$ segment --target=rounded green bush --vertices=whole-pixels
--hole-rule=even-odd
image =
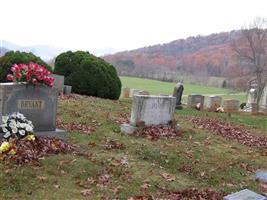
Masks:
[[[104,98],[113,99],[117,99],[120,97],[121,89],[121,82],[117,74],[116,68],[102,59],[95,56],[88,52],[80,51],[73,52],[69,51],[59,55],[55,61],[55,65],[54,74],[65,75],[65,84],[73,86],[72,87],[73,92],[80,94],[99,97]]]
[[[6,80],[6,78],[7,74],[11,73],[11,70],[10,70],[13,64],[19,64],[23,63],[24,64],[28,64],[31,62],[37,63],[37,64],[41,65],[50,71],[52,71],[51,67],[46,63],[39,57],[35,56],[33,53],[29,53],[16,51],[8,51],[4,56],[0,57],[0,82],[10,82]]]

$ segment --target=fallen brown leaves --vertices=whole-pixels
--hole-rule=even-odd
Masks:
[[[60,120],[57,120],[57,127],[68,131],[75,131],[80,132],[86,134],[90,134],[94,131],[96,130],[90,126],[84,124],[70,123],[66,123]]]
[[[202,129],[207,129],[211,131],[228,139],[234,140],[242,144],[252,147],[267,147],[267,139],[266,137],[262,137],[255,135],[249,131],[244,128],[244,127],[221,121],[207,118],[195,117],[187,117],[187,119],[198,126]]]
[[[172,126],[164,125],[151,125],[153,126],[148,126],[141,129],[137,130],[133,133],[133,135],[146,138],[152,140],[157,140],[161,138],[174,138],[182,136],[182,135],[181,131],[175,130],[177,129],[170,127]]]
[[[115,140],[106,139],[105,142],[105,144],[103,144],[103,148],[109,150],[114,149],[118,149],[122,150],[125,149],[125,145],[124,144],[119,142]]]
[[[68,95],[60,95],[59,98],[61,100],[77,100],[81,99],[82,96],[77,94],[72,94]]]
[[[16,154],[11,156],[7,155],[2,155],[1,159],[5,161],[9,160],[13,161],[18,164],[28,163],[30,162],[37,161],[47,155],[63,153],[73,152],[75,151],[73,146],[68,144],[61,140],[53,138],[37,137],[36,136],[34,141],[30,141],[25,139],[16,139],[12,142],[14,142],[16,146]]]
[[[161,199],[163,196],[163,199],[174,200],[222,200],[223,198],[226,194],[222,192],[218,192],[207,189],[205,190],[200,190],[196,189],[192,188],[194,189],[187,189],[180,191],[170,192],[172,191],[161,191],[157,193],[160,193],[159,197],[147,195],[148,196],[138,196],[129,198],[128,200],[150,200]]]

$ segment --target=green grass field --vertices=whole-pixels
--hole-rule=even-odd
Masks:
[[[229,116],[224,113],[212,113],[195,111],[190,109],[177,110],[175,117],[182,126],[183,133],[182,137],[171,139],[161,139],[154,141],[134,136],[121,134],[119,127],[123,120],[129,118],[131,109],[131,100],[122,99],[117,101],[107,100],[90,97],[82,97],[78,99],[63,100],[59,101],[58,118],[65,123],[83,124],[97,128],[90,135],[75,130],[68,133],[69,143],[73,144],[84,152],[88,152],[88,157],[68,154],[62,154],[45,157],[41,159],[39,164],[28,164],[20,166],[6,162],[0,162],[0,199],[52,199],[129,199],[134,196],[145,195],[151,195],[159,197],[157,192],[162,188],[172,191],[182,190],[187,188],[208,189],[230,193],[247,188],[259,193],[267,192],[261,184],[251,178],[254,174],[254,170],[267,169],[266,155],[266,149],[246,146],[240,143],[226,139],[207,130],[201,129],[185,119],[186,116],[201,116],[239,124],[255,133],[267,137],[266,116],[255,116],[251,117],[242,114]],[[109,149],[103,148],[107,141],[116,141],[124,145],[125,149]],[[86,189],[89,195],[85,198],[81,193]],[[171,176],[171,180],[164,178],[163,174]],[[131,198],[136,200],[141,198]]]
[[[175,83],[165,82],[154,80],[130,77],[122,77],[124,76],[120,77],[123,87],[127,87],[132,88],[145,90],[150,92],[150,94],[172,94],[174,89]],[[218,95],[223,97],[224,98],[237,99],[241,101],[245,101],[246,97],[245,93],[242,93],[234,91],[227,89],[212,87],[203,86],[190,84],[184,84],[184,93],[182,94],[186,95],[195,93],[197,94],[201,94],[205,96],[212,95]]]

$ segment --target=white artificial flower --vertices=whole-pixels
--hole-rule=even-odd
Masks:
[[[26,119],[25,118],[25,116],[21,113],[18,112],[17,114],[17,118],[21,119],[22,120]]]
[[[3,127],[2,129],[4,133],[8,132],[8,129],[7,129]]]
[[[22,125],[22,123],[18,122],[17,122],[16,126],[17,124],[17,128],[23,128]]]
[[[19,133],[20,135],[24,136],[26,132],[24,131],[26,130],[20,130]]]
[[[33,129],[30,125],[26,124],[26,131],[31,132],[33,131]]]
[[[9,124],[9,127],[12,128],[16,128],[17,126],[15,120],[11,120]]]
[[[11,136],[10,132],[6,132],[8,133],[5,133],[3,137],[6,138],[10,137]]]
[[[2,122],[6,124],[8,120],[8,116],[2,116]]]
[[[10,128],[12,129],[12,133],[17,133],[18,131],[17,127],[12,127],[14,128]]]

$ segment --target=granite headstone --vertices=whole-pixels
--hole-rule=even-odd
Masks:
[[[200,104],[200,109],[203,109],[204,103],[204,96],[199,94],[192,94],[188,96],[188,98],[187,107],[191,108],[195,108],[197,104]]]
[[[178,82],[175,87],[173,92],[173,96],[176,97],[176,107],[180,107],[182,103],[181,103],[183,91],[184,89],[182,82]]]
[[[55,78],[54,86],[53,87],[57,88],[59,93],[63,93],[64,91],[64,76],[55,74],[52,74],[51,77]]]

